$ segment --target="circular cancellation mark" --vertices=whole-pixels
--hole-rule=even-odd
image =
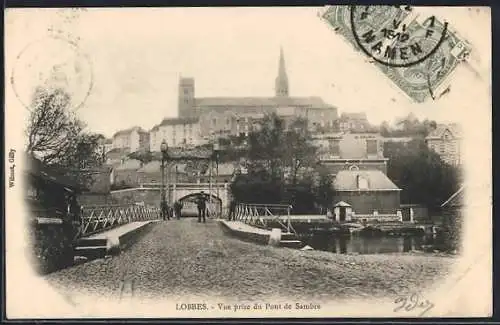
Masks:
[[[93,74],[91,62],[87,55],[81,52],[77,44],[65,38],[57,36],[49,36],[27,44],[17,56],[15,61],[10,80],[14,93],[23,106],[30,110],[37,91],[42,91],[48,93],[52,93],[55,91],[61,91],[69,95],[70,101],[68,109],[75,110],[79,108],[83,105],[90,93],[93,86]]]
[[[358,46],[364,53],[375,61],[383,65],[391,67],[409,67],[423,62],[434,54],[439,48],[446,38],[448,22],[441,24],[434,16],[428,17],[422,25],[413,20],[407,26],[403,18],[409,15],[412,9],[408,7],[401,9],[397,6],[361,6],[364,8],[359,10],[358,6],[350,6],[350,24],[354,39]]]

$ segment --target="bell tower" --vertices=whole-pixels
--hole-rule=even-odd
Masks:
[[[178,117],[185,117],[189,116],[193,113],[194,109],[195,101],[195,95],[194,78],[183,78],[181,77],[179,82],[178,105]]]
[[[278,76],[276,77],[275,84],[275,93],[276,97],[287,97],[289,94],[289,87],[287,74],[286,72],[284,56],[282,47],[281,46],[280,51],[279,65]]]

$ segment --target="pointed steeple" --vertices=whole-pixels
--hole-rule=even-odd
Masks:
[[[288,79],[285,66],[285,62],[284,58],[283,49],[281,46],[280,48],[279,69],[277,79],[276,77],[275,84],[275,92],[277,97],[281,97],[285,96],[285,97],[289,95],[288,83]]]

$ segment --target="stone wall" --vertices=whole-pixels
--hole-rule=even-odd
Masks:
[[[374,210],[377,210],[379,214],[396,214],[396,212],[400,207],[400,195],[399,191],[338,191],[335,195],[335,202],[343,201],[351,205],[353,210],[357,214],[372,214]]]
[[[160,206],[160,188],[154,189],[147,189],[135,188],[133,189],[119,190],[111,192],[111,196],[117,204],[127,204],[139,202],[143,202],[147,205],[151,205]]]

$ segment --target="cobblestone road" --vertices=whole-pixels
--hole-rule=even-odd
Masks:
[[[148,298],[162,298],[170,296],[201,294],[212,296],[236,298],[240,301],[256,301],[271,296],[332,299],[387,296],[432,286],[432,281],[446,274],[454,259],[445,257],[401,255],[341,255],[318,251],[304,251],[264,246],[241,241],[226,234],[215,220],[208,220],[206,224],[198,223],[192,218],[157,223],[133,245],[119,255],[78,265],[46,276],[49,282],[66,293],[94,294],[101,296],[133,295]]]

